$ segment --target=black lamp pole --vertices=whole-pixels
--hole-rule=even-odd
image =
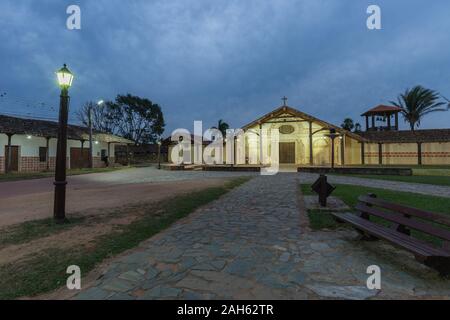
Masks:
[[[340,135],[336,133],[336,129],[332,128],[330,130],[330,134],[326,135],[331,138],[331,169],[334,169],[335,165],[335,149],[334,142],[335,138],[339,136]]]
[[[68,107],[69,100],[68,89],[64,88],[61,91],[60,99],[59,122],[56,160],[55,177],[55,181],[54,183],[55,187],[54,210],[54,218],[56,222],[60,223],[65,221],[65,209],[66,187],[67,182],[66,179],[67,138]]]
[[[161,143],[162,143],[160,139],[158,142],[158,169],[161,169]]]
[[[61,91],[60,98],[59,121],[57,144],[56,164],[55,173],[55,179],[54,183],[55,187],[54,204],[54,220],[58,223],[63,223],[66,221],[65,212],[66,188],[67,181],[66,180],[67,145],[68,106],[70,98],[68,94],[68,89],[72,83],[73,76],[67,68],[65,64],[62,70],[58,71],[58,80],[60,81]],[[69,81],[64,82],[65,77],[70,77]]]

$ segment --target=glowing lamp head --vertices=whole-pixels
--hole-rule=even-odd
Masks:
[[[56,72],[57,76],[58,83],[62,90],[63,89],[68,89],[72,84],[72,83],[74,76],[67,67],[65,63],[63,67],[63,68]]]

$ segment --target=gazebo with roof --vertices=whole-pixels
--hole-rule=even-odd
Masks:
[[[366,119],[366,131],[384,131],[397,130],[399,129],[398,120],[398,114],[403,110],[400,108],[395,106],[379,105],[362,114]],[[376,126],[376,121],[388,122],[386,125]],[[394,126],[391,125],[391,119],[394,115]],[[371,117],[371,126],[369,126],[369,117]]]

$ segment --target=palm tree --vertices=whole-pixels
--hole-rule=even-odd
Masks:
[[[222,137],[225,138],[226,136],[226,130],[229,129],[229,124],[225,122],[221,119],[218,122],[218,126],[216,127],[212,127],[213,129],[217,129],[222,133]]]
[[[350,118],[345,118],[342,124],[341,125],[342,128],[348,131],[349,131],[353,130],[354,126],[355,128],[354,121]]]
[[[447,111],[450,106],[443,107],[446,103],[439,101],[440,97],[438,93],[430,89],[427,89],[419,85],[411,89],[407,89],[404,94],[399,95],[397,102],[391,101],[392,104],[402,109],[402,113],[405,121],[409,123],[411,130],[414,131],[415,127],[419,127],[422,118],[429,113],[440,111]]]

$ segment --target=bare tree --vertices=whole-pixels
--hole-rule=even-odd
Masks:
[[[105,102],[100,104],[90,101],[85,103],[81,109],[76,113],[77,118],[83,125],[88,126],[89,122],[89,111],[91,108],[91,115],[92,125],[93,129],[99,131],[109,133],[115,133],[117,127],[111,107],[112,102]]]

